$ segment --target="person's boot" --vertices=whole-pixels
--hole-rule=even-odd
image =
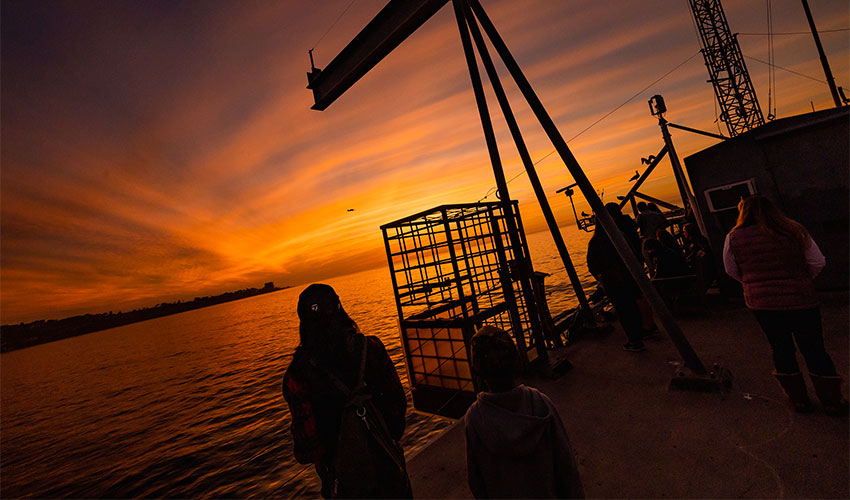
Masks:
[[[820,400],[824,410],[829,415],[839,417],[848,416],[848,401],[843,396],[841,392],[841,384],[842,380],[840,376],[823,376],[809,373],[818,398]]]
[[[814,409],[808,396],[804,378],[802,373],[798,372],[789,374],[785,373],[781,373],[774,371],[773,374],[785,393],[788,397],[791,405],[794,410],[799,413],[810,413]]]

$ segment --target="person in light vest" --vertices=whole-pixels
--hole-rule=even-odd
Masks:
[[[824,345],[819,300],[813,282],[825,265],[825,257],[804,227],[786,216],[765,196],[750,196],[739,203],[737,224],[726,237],[723,252],[724,266],[727,274],[743,284],[745,303],[752,311],[771,345],[775,368],[774,375],[797,412],[806,413],[813,410],[804,379],[796,359],[795,341],[805,359],[812,383],[825,412],[835,416],[847,416],[848,403],[841,393],[841,380]]]

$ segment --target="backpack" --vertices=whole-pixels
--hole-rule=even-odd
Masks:
[[[338,441],[335,455],[329,468],[330,498],[412,498],[403,451],[391,436],[384,420],[367,390],[365,379],[368,340],[364,336],[357,384],[351,389],[337,377],[322,367],[322,369],[335,387],[345,396],[345,402],[340,421]]]

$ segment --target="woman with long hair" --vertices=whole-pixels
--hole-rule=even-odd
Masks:
[[[812,280],[825,267],[825,258],[805,228],[797,222],[785,216],[767,197],[751,196],[739,202],[737,224],[727,236],[724,244],[723,259],[727,274],[742,283],[747,307],[752,310],[771,346],[775,368],[774,375],[788,397],[794,409],[799,412],[811,412],[813,408],[808,396],[804,379],[796,359],[795,341],[803,355],[816,393],[827,413],[838,416],[847,415],[848,403],[841,393],[841,380],[829,355],[824,348],[819,300]]]
[[[326,498],[345,496],[364,498],[411,498],[410,484],[402,463],[400,476],[389,459],[378,462],[369,470],[381,477],[354,477],[355,484],[351,484],[352,471],[340,470],[338,449],[344,445],[351,448],[340,428],[343,411],[352,404],[352,394],[376,408],[385,429],[396,447],[405,429],[406,397],[396,370],[382,342],[375,336],[364,336],[346,312],[333,288],[325,284],[311,284],[300,294],[298,304],[300,343],[283,378],[283,394],[290,408],[295,459],[301,464],[313,463],[322,481],[322,495]],[[346,493],[339,491],[341,478],[348,479]],[[365,448],[359,455],[365,461],[371,456]]]

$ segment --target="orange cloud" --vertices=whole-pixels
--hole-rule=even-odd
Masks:
[[[337,15],[339,6],[241,2],[209,6],[198,14],[185,2],[157,15],[180,22],[139,25],[140,7],[132,4],[91,12],[83,5],[70,6],[61,21],[27,4],[4,10],[3,63],[0,274],[0,320],[4,323],[88,312],[125,309],[264,283],[295,284],[386,264],[379,225],[441,204],[475,202],[493,190],[493,176],[451,7],[444,8],[327,110],[315,113],[306,83],[307,51]],[[569,2],[491,0],[485,6],[566,139],[572,138],[699,49],[685,4]],[[642,169],[640,158],[661,150],[660,131],[645,102],[655,92],[665,95],[671,122],[716,131],[713,93],[699,55],[569,143],[585,172],[607,201],[628,190],[633,169]],[[830,105],[825,85],[777,69],[775,100],[780,117]],[[323,67],[382,6],[375,1],[357,3],[315,49],[316,64]],[[820,80],[822,73],[810,39],[790,36],[776,39],[776,63]],[[572,208],[556,190],[574,181],[555,153],[536,166],[559,223],[572,223]],[[505,83],[534,161],[545,157],[553,148],[506,75]],[[522,174],[509,184],[512,197],[519,200],[528,232],[545,227],[533,192]],[[725,6],[733,30],[764,31],[764,8],[735,2]],[[507,178],[524,171],[493,98],[488,94]],[[823,35],[838,83],[850,87],[848,37]],[[677,191],[666,159],[646,184],[645,192],[674,202]],[[814,13],[823,29],[847,27],[848,9],[844,2],[823,2]],[[776,30],[806,30],[805,20],[795,7],[774,7]],[[712,144],[714,140],[674,130],[674,139],[681,158]],[[39,16],[51,36],[29,40],[23,14]],[[743,53],[767,60],[763,38],[741,36]],[[764,108],[766,67],[747,60]],[[577,210],[588,210],[582,196],[575,197]],[[63,28],[69,24],[83,27],[75,33]]]

